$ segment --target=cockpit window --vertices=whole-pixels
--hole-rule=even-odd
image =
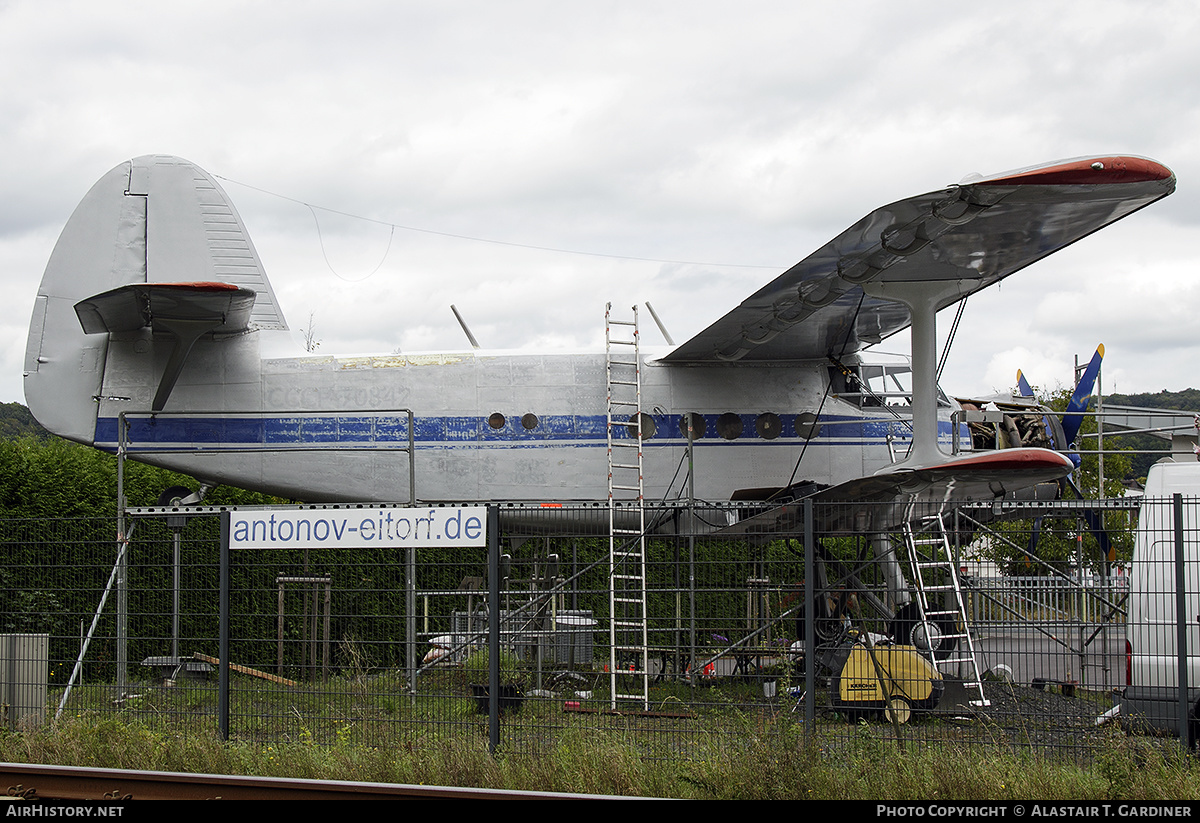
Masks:
[[[829,367],[831,393],[862,408],[909,407],[912,401],[911,367],[906,363],[884,364],[873,363],[853,365],[833,365]],[[939,407],[950,407],[949,400],[939,387],[937,402]]]

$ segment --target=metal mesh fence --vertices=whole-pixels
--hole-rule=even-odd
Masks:
[[[1195,501],[1147,503],[1138,528],[1137,511],[1095,502],[1037,509],[972,505],[947,508],[828,506],[814,508],[807,542],[803,508],[714,507],[655,511],[646,556],[645,650],[611,650],[607,508],[501,507],[500,608],[489,609],[487,549],[417,549],[414,578],[395,549],[262,550],[233,553],[229,581],[229,734],[241,740],[417,746],[434,736],[488,737],[488,619],[498,618],[502,747],[535,753],[575,733],[617,735],[649,756],[676,757],[754,745],[817,744],[832,754],[864,735],[922,746],[948,741],[1019,748],[1055,756],[1089,759],[1120,735],[1177,729],[1182,707],[1190,736],[1199,690],[1179,695],[1180,675],[1200,681],[1188,666],[1200,644]],[[5,723],[16,727],[89,712],[133,718],[188,734],[217,734],[219,710],[219,521],[213,512],[198,510],[183,517],[143,511],[132,517],[124,570],[113,520],[0,520]],[[621,681],[645,679],[647,703],[614,700]],[[1121,700],[1126,691],[1125,724],[1100,722]]]

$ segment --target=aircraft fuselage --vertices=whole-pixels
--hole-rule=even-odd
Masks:
[[[344,358],[329,356],[258,360],[256,333],[233,340],[200,342],[162,414],[130,416],[129,452],[139,459],[188,472],[200,479],[246,486],[305,501],[409,501],[406,415],[366,413],[411,409],[414,416],[416,499],[424,501],[502,500],[525,501],[593,501],[607,499],[607,404],[604,354],[538,354],[474,352]],[[866,407],[827,394],[829,364],[817,362],[691,366],[663,365],[643,353],[642,411],[652,423],[643,433],[645,494],[647,501],[683,496],[688,414],[694,415],[696,497],[724,501],[742,490],[781,487],[807,478],[828,485],[868,474],[893,462],[887,442],[902,455],[911,436],[907,407]],[[115,449],[118,413],[149,410],[152,386],[144,377],[161,369],[163,346],[146,334],[111,341],[94,442],[98,447]],[[613,436],[628,441],[634,433],[629,425],[616,425]],[[172,409],[204,410],[221,414],[173,413]],[[184,451],[137,454],[147,448]],[[949,452],[949,419],[942,431]]]

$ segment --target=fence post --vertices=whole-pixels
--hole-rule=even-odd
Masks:
[[[230,645],[230,529],[231,515],[229,509],[220,512],[219,607],[218,721],[220,738],[226,742],[229,738],[230,712],[230,682],[229,667]]]
[[[405,654],[410,701],[414,707],[416,703],[417,685],[416,681],[418,665],[417,656],[416,571],[416,548],[410,545],[406,550],[405,591],[405,608],[406,612],[405,629]]]
[[[815,735],[815,689],[816,685],[815,672],[817,661],[817,651],[815,647],[815,622],[816,618],[815,601],[816,593],[814,589],[815,559],[813,504],[812,499],[804,499],[804,516],[805,578],[804,592],[805,628],[804,646],[805,656],[805,722],[811,741]]]
[[[1175,567],[1178,691],[1178,709],[1179,735],[1181,743],[1190,751],[1194,742],[1190,718],[1188,670],[1187,627],[1188,623],[1186,600],[1186,575],[1184,545],[1184,529],[1182,495],[1175,492],[1173,499],[1175,557]]]
[[[495,506],[487,507],[489,615],[488,628],[489,670],[488,674],[489,716],[489,750],[494,757],[499,745],[499,719],[500,685],[499,671],[500,655],[500,591],[498,517],[498,512]]]
[[[116,620],[116,696],[123,701],[128,691],[128,663],[129,553],[129,535],[127,529],[124,482],[124,458],[126,445],[125,438],[124,418],[123,413],[118,416],[117,504],[117,557],[115,570],[117,589]]]

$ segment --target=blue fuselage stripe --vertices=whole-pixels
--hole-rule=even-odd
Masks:
[[[375,444],[403,445],[408,439],[406,416],[362,414],[312,414],[255,418],[245,417],[187,416],[127,417],[127,442],[133,451],[139,446],[203,447],[207,446],[262,447],[330,444],[344,448],[369,447]],[[520,417],[514,415],[500,428],[492,428],[486,419],[478,416],[436,416],[415,418],[414,440],[424,446],[467,444],[503,446],[594,445],[605,443],[606,416],[602,415],[548,415],[540,417],[532,430],[523,428]],[[881,445],[889,435],[897,442],[906,442],[911,435],[906,419],[831,417],[822,419],[816,440],[832,445]],[[704,415],[705,435],[697,440],[700,445],[743,444],[752,440],[756,445],[804,443],[797,435],[793,415],[781,417],[782,427],[779,437],[768,440],[757,435],[755,414],[739,415],[742,432],[735,440],[716,435],[718,415]],[[686,443],[677,415],[653,415],[655,434],[646,440],[646,446],[678,446]],[[118,418],[106,417],[97,420],[95,443],[101,446],[116,446]],[[614,439],[629,439],[631,435],[626,425],[614,426]],[[952,437],[952,425],[944,420],[939,424],[939,436]]]

